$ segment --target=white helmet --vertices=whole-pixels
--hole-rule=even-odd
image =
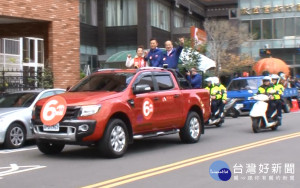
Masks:
[[[219,84],[219,78],[217,77],[209,77],[204,80],[207,82],[211,82],[213,84]]]
[[[280,75],[279,75],[281,79],[285,80],[285,74],[284,73],[280,73]]]
[[[212,79],[212,77],[209,77],[204,80],[207,82],[213,82]]]
[[[218,77],[212,77],[214,85],[215,84],[219,84],[220,82]]]
[[[272,74],[271,77],[273,79],[279,79],[280,77],[276,74]]]
[[[264,76],[263,79],[263,81],[270,81],[271,83],[271,77],[269,76]]]

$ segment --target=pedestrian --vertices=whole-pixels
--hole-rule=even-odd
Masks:
[[[137,69],[139,68],[146,67],[148,66],[146,61],[144,59],[144,50],[143,46],[138,46],[137,50],[136,51],[137,54],[135,58],[133,58],[132,59],[131,54],[128,54],[126,62],[126,67],[131,68],[132,68],[132,67]]]
[[[187,80],[189,80],[193,88],[201,88],[202,84],[202,76],[198,73],[196,68],[194,67],[192,67],[191,70],[186,73],[187,75]]]
[[[179,57],[182,51],[184,42],[184,38],[180,38],[179,40],[180,44],[179,47],[175,48],[174,49],[172,41],[169,40],[165,42],[165,46],[166,52],[164,52],[163,57],[163,63],[164,67],[166,65],[169,67],[167,68],[176,69],[178,68],[178,65]]]
[[[148,61],[149,61],[149,66],[154,67],[163,67],[163,61],[162,63],[163,56],[163,52],[162,50],[158,48],[158,43],[156,39],[155,38],[151,38],[153,39],[150,39],[150,49],[149,51],[145,53],[145,60]]]

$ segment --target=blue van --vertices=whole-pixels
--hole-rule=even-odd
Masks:
[[[235,107],[238,111],[240,115],[245,115],[249,114],[250,110],[251,110],[253,105],[256,101],[252,99],[253,95],[257,93],[258,92],[258,88],[262,85],[262,82],[263,76],[257,76],[253,77],[244,77],[234,78],[230,83],[227,88],[227,96],[230,100],[230,98],[234,98],[238,99],[238,100]],[[296,100],[298,97],[298,92],[297,88],[286,88],[282,97],[284,102],[283,110],[288,113],[291,106],[291,99],[295,98]]]

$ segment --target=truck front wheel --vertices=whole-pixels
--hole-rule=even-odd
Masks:
[[[127,129],[125,123],[120,119],[112,119],[108,122],[107,127],[102,139],[100,140],[99,145],[99,149],[101,153],[107,157],[111,158],[115,158],[122,157],[125,153],[128,147],[129,138]]]
[[[37,140],[37,144],[36,142],[38,148],[42,153],[47,154],[56,154],[60,153],[63,149],[65,145],[65,144],[56,143],[52,143],[47,141],[39,140]]]
[[[201,124],[201,120],[199,116],[196,112],[189,112],[185,124],[185,126],[181,129],[179,134],[182,141],[186,143],[194,143],[199,141],[201,134],[201,128],[202,128]]]

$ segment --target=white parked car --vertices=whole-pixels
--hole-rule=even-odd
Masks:
[[[32,110],[38,100],[57,94],[63,93],[66,91],[63,89],[48,89],[46,90],[32,90],[12,93],[4,95],[0,99],[0,144],[4,144],[5,147],[10,149],[19,148],[23,146],[26,140],[33,139],[31,119],[32,117]]]

